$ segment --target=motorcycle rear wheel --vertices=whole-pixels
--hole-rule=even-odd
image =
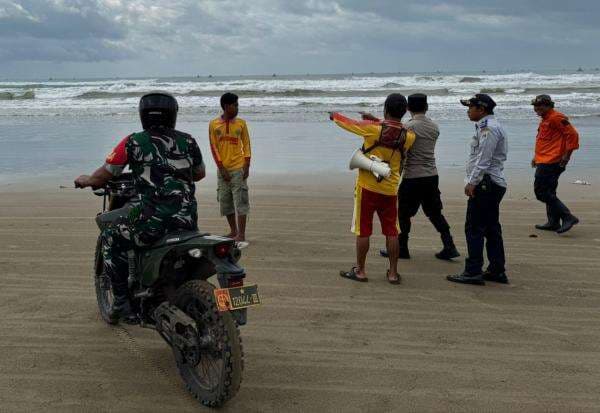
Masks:
[[[241,340],[237,326],[229,312],[219,312],[214,297],[214,286],[206,281],[198,280],[193,280],[187,282],[177,290],[174,304],[196,322],[197,329],[202,337],[209,340],[211,344],[199,349],[199,361],[196,365],[186,362],[185,357],[177,362],[178,369],[188,391],[205,406],[214,407],[219,407],[238,393],[241,381],[243,368],[243,353]]]
[[[107,324],[114,325],[118,323],[118,319],[111,318],[110,315],[111,310],[114,300],[110,278],[104,273],[104,269],[102,253],[102,241],[100,236],[99,236],[96,244],[94,270],[94,282],[98,307],[101,317]]]

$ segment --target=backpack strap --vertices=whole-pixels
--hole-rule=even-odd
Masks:
[[[363,153],[364,154],[366,155],[367,154],[377,147],[381,145],[380,144],[379,140],[378,140],[371,146],[367,148],[363,145],[361,149]]]

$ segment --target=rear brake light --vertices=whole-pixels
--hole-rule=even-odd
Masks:
[[[231,244],[220,244],[215,247],[215,255],[220,258],[222,258],[226,257],[229,253],[231,248]]]

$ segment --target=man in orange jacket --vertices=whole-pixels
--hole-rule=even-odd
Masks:
[[[535,148],[535,156],[532,162],[532,167],[536,168],[534,185],[534,189],[537,199],[546,204],[546,208],[548,221],[544,224],[535,226],[537,229],[555,231],[560,234],[568,231],[579,221],[561,201],[556,194],[559,177],[564,172],[573,151],[579,148],[579,136],[577,131],[570,123],[567,117],[554,109],[554,103],[549,95],[539,95],[531,102],[537,115],[541,117]]]

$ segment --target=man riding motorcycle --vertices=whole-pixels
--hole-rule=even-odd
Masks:
[[[114,297],[111,318],[135,322],[128,295],[128,250],[150,245],[168,233],[177,230],[197,230],[197,208],[194,183],[205,177],[205,168],[199,146],[191,135],[175,130],[178,108],[177,100],[168,93],[156,92],[142,96],[138,107],[143,131],[129,135],[120,142],[106,159],[105,163],[91,175],[82,175],[75,179],[75,187],[80,188],[101,188],[112,178],[121,174],[127,165],[131,169],[138,199],[129,206],[128,217],[120,219],[102,232],[102,250],[104,270],[111,280]]]

